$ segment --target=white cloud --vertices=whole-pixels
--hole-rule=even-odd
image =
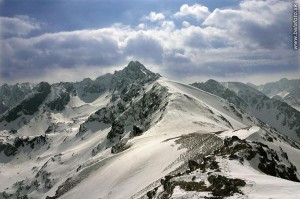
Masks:
[[[196,18],[196,20],[201,21],[205,20],[210,14],[210,12],[208,8],[199,4],[195,4],[191,6],[185,4],[181,6],[180,11],[174,14],[174,17],[177,18],[188,17],[190,16]]]
[[[161,13],[151,12],[150,11],[149,15],[143,17],[142,20],[148,21],[147,20],[152,22],[156,22],[165,20],[165,18],[164,14]]]
[[[143,23],[139,23],[141,24],[138,24],[137,28],[140,29],[145,29],[146,27],[147,26]]]
[[[291,48],[290,37],[291,25],[290,25],[292,5],[291,3],[278,0],[257,1],[252,0],[248,1],[241,1],[239,9],[215,9],[203,23],[205,26],[228,30],[228,34],[227,37],[234,38],[240,47],[253,48]]]
[[[163,21],[162,26],[162,28],[171,30],[175,28],[175,25],[173,21]]]
[[[24,16],[20,15],[12,18],[10,17],[4,17],[0,16],[0,27],[1,25],[0,34],[2,36],[23,36],[28,34],[34,30],[39,30],[40,28],[40,24],[38,23],[33,19],[27,16]]]
[[[188,23],[190,22],[184,21],[182,23],[183,28],[184,26],[185,28],[190,26],[192,24]]]

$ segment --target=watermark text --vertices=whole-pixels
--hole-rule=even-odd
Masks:
[[[295,3],[293,5],[293,48],[294,50],[298,50],[298,5],[299,4]]]

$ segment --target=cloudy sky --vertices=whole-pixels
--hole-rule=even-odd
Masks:
[[[131,60],[138,60],[151,70],[171,79],[188,83],[196,81],[204,81],[211,78],[223,81],[238,81],[260,83],[277,80],[283,77],[292,78],[300,78],[299,51],[293,50],[292,24],[293,0],[247,0],[243,1],[231,0],[97,0],[0,0],[0,84],[6,83],[47,81],[51,82],[66,81],[78,81],[86,77],[94,78],[103,74],[121,69]]]

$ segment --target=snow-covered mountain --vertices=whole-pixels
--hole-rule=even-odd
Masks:
[[[285,135],[298,142],[300,142],[300,112],[295,109],[286,103],[276,99],[268,97],[259,91],[248,85],[242,83],[236,82],[232,82],[220,83],[214,80],[209,80],[204,83],[195,83],[191,85],[201,89],[219,96],[223,98],[236,105],[248,113],[260,120],[277,129],[281,133]]]
[[[9,85],[5,84],[0,87],[0,114],[4,113],[6,110],[12,107],[21,101],[24,97],[26,95],[29,93],[30,93],[34,86],[35,85],[27,83],[23,83],[21,84]]]
[[[299,111],[300,111],[300,79],[289,80],[285,78],[282,78],[282,79],[276,82],[267,83],[262,85],[257,86],[253,85],[252,86],[269,97],[275,99],[283,101],[287,103]]]
[[[20,101],[0,116],[0,198],[118,198],[221,198],[225,197],[238,198],[263,198],[267,197],[280,198],[287,195],[291,198],[297,198],[300,193],[299,175],[300,163],[300,145],[288,137],[243,109],[242,105],[194,87],[169,80],[148,70],[138,62],[131,62],[123,70],[102,76],[95,80],[85,79],[81,82],[49,84],[45,82],[38,84]],[[248,104],[233,92],[228,91],[232,100]]]

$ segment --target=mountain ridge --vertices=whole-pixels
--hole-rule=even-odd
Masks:
[[[299,111],[300,111],[300,79],[294,79],[288,80],[287,78],[283,78],[278,81],[268,83],[261,85],[253,87],[266,95],[271,98],[277,99],[281,101],[285,102],[291,106]]]
[[[233,101],[245,100],[234,92],[215,81],[211,80],[213,92],[208,92],[192,86],[169,80],[148,70],[138,62],[130,62],[128,67],[120,71],[100,77],[94,80],[86,79],[80,82],[72,83],[63,82],[50,85],[45,84],[26,98],[30,100],[41,95],[42,103],[35,103],[37,109],[26,110],[27,101],[18,103],[15,107],[26,107],[16,112],[17,117],[14,121],[0,121],[0,178],[0,198],[149,198],[188,198],[219,197],[245,197],[255,198],[261,195],[279,199],[287,192],[296,199],[299,194],[300,145],[288,137],[246,111],[242,104],[235,104],[226,99],[226,96]],[[220,182],[229,185],[220,187]]]
[[[300,113],[295,109],[284,102],[279,101],[268,97],[261,92],[250,86],[239,82],[226,82],[220,83],[214,80],[210,80],[204,83],[193,83],[192,85],[199,88],[215,94],[221,97],[238,106],[255,117],[279,130],[280,132],[299,142],[300,128]],[[219,86],[216,89],[216,83]]]

